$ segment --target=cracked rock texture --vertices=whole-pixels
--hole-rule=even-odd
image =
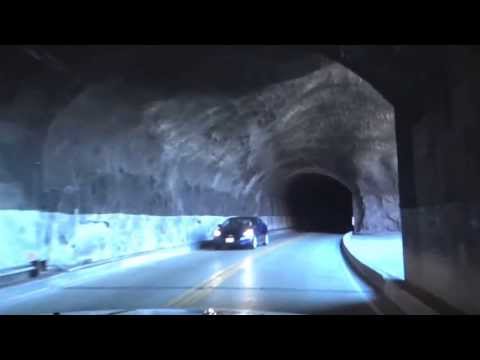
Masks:
[[[283,193],[292,177],[308,173],[324,174],[335,179],[352,191],[356,230],[360,232],[393,231],[400,228],[397,164],[393,107],[367,83],[344,67],[319,55],[292,56],[267,49],[247,53],[230,48],[225,52],[210,49],[189,62],[189,49],[166,47],[159,56],[155,47],[124,48],[112,47],[108,56],[97,48],[88,56],[82,56],[82,49],[70,53],[70,62],[39,50],[28,49],[28,57],[14,49],[0,48],[4,61],[0,77],[4,86],[0,93],[0,224],[5,235],[1,247],[0,268],[22,264],[33,257],[47,258],[53,263],[66,266],[161,248],[174,238],[174,246],[209,238],[214,226],[227,215],[263,215],[272,229],[289,224]],[[111,225],[107,230],[101,225],[105,220]]]
[[[400,229],[399,216],[396,151],[393,108],[367,83],[339,64],[325,63],[318,70],[299,78],[273,84],[242,95],[183,93],[172,96],[160,96],[151,90],[119,79],[92,85],[72,101],[55,119],[49,128],[43,151],[43,181],[46,206],[56,211],[71,213],[77,208],[82,213],[119,212],[137,214],[173,215],[213,215],[236,214],[284,215],[284,205],[280,200],[288,177],[295,173],[314,172],[332,176],[350,189],[355,197],[356,230],[366,232]]]

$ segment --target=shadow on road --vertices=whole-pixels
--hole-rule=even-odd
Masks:
[[[215,248],[215,247],[212,241],[206,240],[205,240],[197,243],[196,248],[200,250],[214,250]]]

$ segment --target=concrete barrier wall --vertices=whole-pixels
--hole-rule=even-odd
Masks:
[[[189,245],[212,238],[212,234],[217,225],[225,220],[225,216],[157,216],[122,214],[69,214],[34,211],[0,210],[0,269],[23,265],[34,259],[47,259],[50,265],[62,267],[69,267],[90,262],[101,261],[148,251]],[[288,227],[287,220],[282,217],[263,217],[271,230]]]

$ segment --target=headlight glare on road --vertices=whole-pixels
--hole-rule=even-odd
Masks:
[[[221,236],[221,232],[220,229],[217,229],[215,230],[213,235],[215,236],[213,237],[217,237]]]
[[[248,229],[243,233],[243,237],[248,238],[252,238],[254,237],[254,233],[253,229]]]

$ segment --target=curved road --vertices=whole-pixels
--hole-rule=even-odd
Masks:
[[[65,273],[19,285],[0,289],[0,314],[29,314],[116,309],[144,309],[161,308],[204,309],[209,307],[228,309],[245,309],[259,311],[308,314],[394,314],[399,312],[385,298],[377,294],[351,271],[340,253],[340,234],[298,233],[289,231],[272,234],[270,245],[252,250],[198,250],[131,258],[126,260]]]

